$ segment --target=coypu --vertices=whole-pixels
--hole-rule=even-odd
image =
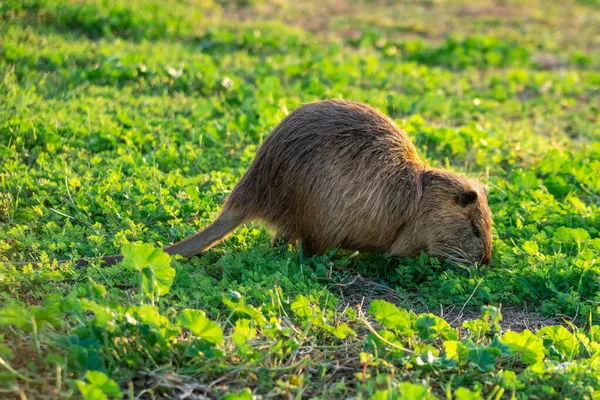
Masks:
[[[276,230],[276,239],[289,243],[300,242],[304,256],[319,255],[332,248],[388,253],[395,256],[417,256],[421,251],[453,262],[472,265],[491,262],[491,217],[484,188],[477,182],[452,172],[428,167],[419,157],[409,137],[389,118],[370,106],[353,101],[327,100],[303,105],[286,116],[264,141],[247,171],[226,200],[219,217],[203,230],[164,249],[168,254],[177,254],[187,258],[203,253],[223,239],[239,225],[250,220],[262,220]],[[109,264],[123,259],[120,255],[101,258]],[[88,263],[82,258],[77,264]]]

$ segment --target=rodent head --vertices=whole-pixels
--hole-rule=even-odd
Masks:
[[[491,260],[491,214],[487,202],[487,191],[480,183],[452,172],[435,169],[426,169],[421,174],[422,194],[419,207],[422,217],[422,230],[427,253],[459,264],[472,265],[489,264]]]

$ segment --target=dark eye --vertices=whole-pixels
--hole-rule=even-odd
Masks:
[[[480,236],[480,232],[478,228],[474,225],[472,225],[472,229],[475,236],[479,238]]]

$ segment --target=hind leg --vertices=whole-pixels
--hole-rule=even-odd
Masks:
[[[311,258],[315,256],[321,255],[327,250],[321,247],[313,238],[308,237],[302,237],[300,240],[300,245],[301,255],[303,259]]]

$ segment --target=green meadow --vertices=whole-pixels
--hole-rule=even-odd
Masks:
[[[600,393],[600,6],[597,0],[534,1],[516,0],[323,1],[233,0],[77,0],[0,0],[0,397],[22,399],[302,399],[597,399]],[[393,118],[412,138],[421,156],[431,164],[481,179],[487,184],[493,219],[493,263],[485,269],[448,264],[424,254],[413,259],[332,250],[323,256],[305,260],[293,247],[271,247],[269,230],[258,222],[239,227],[229,238],[202,256],[189,260],[168,256],[159,249],[209,225],[251,161],[262,141],[286,114],[304,103],[329,97],[365,101]],[[86,267],[55,261],[122,253],[125,261],[109,268],[96,260]]]

